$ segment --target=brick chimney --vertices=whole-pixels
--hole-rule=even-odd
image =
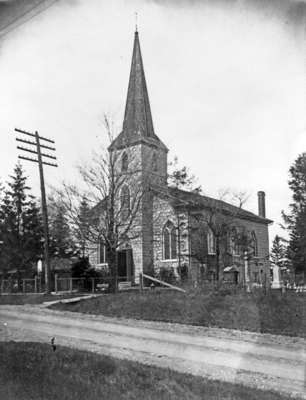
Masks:
[[[265,192],[263,191],[259,191],[258,194],[258,215],[261,217],[265,218],[266,216],[265,198]]]

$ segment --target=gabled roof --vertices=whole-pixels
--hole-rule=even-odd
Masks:
[[[156,188],[152,188],[156,193],[162,196],[168,197],[171,201],[174,207],[178,208],[182,207],[191,210],[196,210],[216,208],[229,215],[234,215],[238,218],[244,219],[265,224],[269,224],[274,221],[261,217],[251,212],[235,206],[224,201],[216,199],[193,192],[186,191],[176,188],[168,186],[164,190],[160,187]]]
[[[109,149],[117,149],[141,142],[145,142],[149,145],[162,147],[167,151],[166,147],[155,134],[146,82],[143,65],[139,40],[139,35],[136,30],[134,40],[134,44],[128,89],[125,111],[122,131],[109,147]]]

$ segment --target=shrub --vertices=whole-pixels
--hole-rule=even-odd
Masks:
[[[174,271],[173,267],[167,268],[163,267],[162,269],[161,267],[158,275],[158,279],[160,279],[160,280],[170,284],[174,284],[177,282],[177,278],[174,272]]]

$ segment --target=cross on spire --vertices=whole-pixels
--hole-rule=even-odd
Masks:
[[[139,13],[135,12],[135,32],[138,32],[138,14]]]

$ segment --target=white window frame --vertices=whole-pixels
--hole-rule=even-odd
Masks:
[[[207,239],[207,245],[208,255],[216,255],[216,243],[215,236],[212,230],[208,226]]]
[[[171,258],[172,252],[172,231],[174,230],[176,238],[176,251],[177,257],[178,255],[178,236],[177,231],[174,225],[171,221],[167,221],[162,230],[162,262],[173,262],[178,260],[178,257],[175,258],[176,259],[168,258],[170,259],[165,259],[165,250],[164,235],[164,231],[167,230],[169,234],[169,254]]]
[[[106,247],[103,243],[99,242],[101,243],[98,243],[98,247],[97,262],[98,260],[97,264],[100,265],[107,265],[106,258]],[[103,261],[101,261],[101,257],[100,259],[101,253],[101,244],[103,247]]]
[[[236,243],[235,241],[238,233],[236,228],[234,226],[229,233],[229,247],[230,253],[232,256],[236,256],[239,255],[239,247]],[[233,241],[232,239],[234,235],[235,237],[235,239]]]

